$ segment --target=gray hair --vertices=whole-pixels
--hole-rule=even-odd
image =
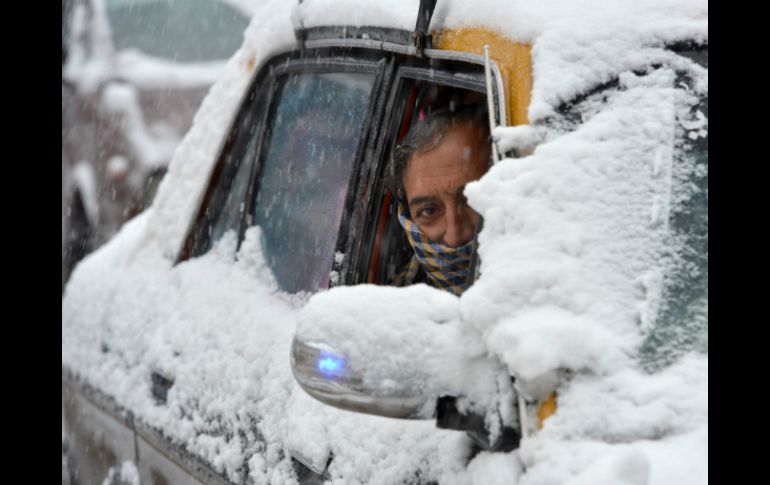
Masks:
[[[440,110],[431,113],[423,120],[412,126],[402,142],[394,147],[388,169],[388,186],[398,198],[404,198],[403,178],[410,160],[415,154],[427,152],[439,146],[451,127],[457,124],[467,122],[478,126],[489,132],[486,108],[481,105],[463,105],[454,110]]]

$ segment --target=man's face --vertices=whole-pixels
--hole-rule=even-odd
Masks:
[[[463,193],[466,183],[479,179],[488,169],[490,153],[490,148],[486,138],[486,131],[468,122],[462,122],[451,127],[437,148],[413,155],[408,164],[404,176],[404,187],[411,216],[422,232],[432,241],[455,247],[461,246],[473,238],[479,215],[469,207]]]

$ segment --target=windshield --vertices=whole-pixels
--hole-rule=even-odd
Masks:
[[[708,101],[706,96],[689,111],[693,120],[680,122],[679,133],[680,146],[675,152],[674,166],[672,172],[672,203],[669,217],[668,252],[664,256],[668,261],[668,271],[664,274],[659,313],[641,348],[642,364],[651,371],[672,363],[678,357],[690,349],[708,353],[708,137],[707,133]]]

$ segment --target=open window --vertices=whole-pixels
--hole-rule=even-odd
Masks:
[[[479,66],[461,63],[449,63],[442,65],[443,69],[437,69],[433,61],[430,67],[404,66],[399,69],[391,92],[389,112],[386,118],[376,183],[371,195],[369,221],[363,229],[361,237],[361,253],[354,277],[354,281],[385,285],[403,285],[405,275],[416,268],[414,259],[416,252],[407,236],[403,222],[399,220],[399,210],[410,209],[403,193],[398,194],[391,164],[394,148],[401,143],[415,126],[432,118],[439,113],[467,111],[476,111],[480,122],[488,132],[488,119],[483,69]],[[470,284],[473,280],[475,269],[475,237],[481,225],[480,220],[473,229],[471,261],[468,271]],[[428,282],[424,274],[417,274],[414,280],[406,283]],[[484,172],[491,163],[491,159],[487,159]],[[487,133],[483,143],[489,143]]]

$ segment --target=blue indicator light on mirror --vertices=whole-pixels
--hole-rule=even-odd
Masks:
[[[341,375],[345,369],[345,358],[335,354],[324,352],[319,356],[317,363],[317,368],[322,374],[328,377],[333,377]]]

